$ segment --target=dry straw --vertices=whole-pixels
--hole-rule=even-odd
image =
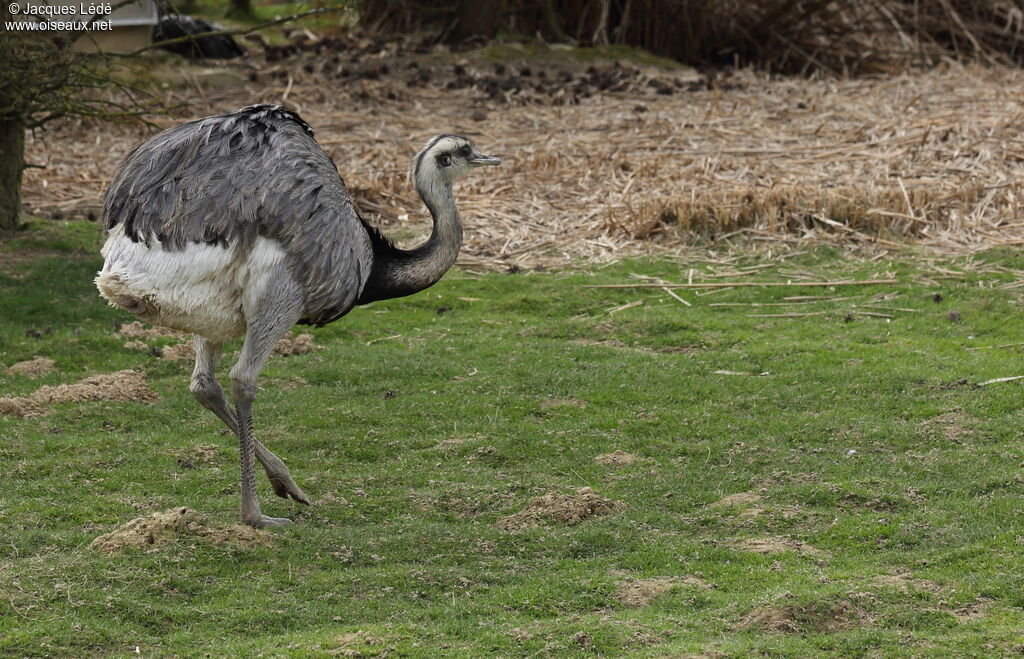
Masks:
[[[750,71],[737,72],[719,86],[666,96],[640,92],[595,96],[570,106],[483,102],[474,89],[406,89],[401,79],[363,80],[344,85],[293,66],[289,100],[317,130],[317,137],[333,157],[365,216],[410,246],[429,232],[429,218],[408,182],[408,164],[418,147],[436,132],[471,134],[482,150],[503,157],[503,166],[469,175],[455,189],[467,228],[461,266],[473,268],[556,266],[584,261],[603,262],[638,253],[676,251],[701,240],[836,241],[896,245],[911,241],[960,251],[1001,244],[1023,244],[1024,74],[1015,68],[946,65],[924,73],[847,80],[780,78]],[[69,123],[28,140],[28,161],[47,166],[25,172],[25,202],[33,210],[45,213],[95,213],[116,161],[148,133],[138,128]],[[228,111],[254,101],[279,102],[285,84],[206,93],[210,106],[193,110],[195,116]],[[483,106],[487,119],[471,118]]]

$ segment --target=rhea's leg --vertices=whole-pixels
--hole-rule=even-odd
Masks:
[[[196,354],[196,363],[190,385],[190,389],[200,404],[215,413],[237,436],[238,432],[235,412],[229,404],[221,387],[215,377],[215,369],[222,353],[222,345],[212,343],[198,335],[194,335]],[[255,456],[263,467],[275,493],[282,498],[290,497],[303,504],[310,504],[309,499],[292,478],[284,462],[255,438]]]
[[[241,476],[241,517],[243,522],[255,527],[289,525],[290,520],[265,516],[261,513],[255,485],[254,460],[256,453],[256,442],[253,429],[253,404],[256,398],[258,375],[277,342],[300,317],[301,294],[296,284],[283,266],[261,281],[274,283],[259,287],[258,297],[249,299],[245,309],[248,327],[240,358],[231,371],[231,393],[236,406],[236,419],[240,448]]]

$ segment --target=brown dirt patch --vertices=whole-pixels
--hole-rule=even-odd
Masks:
[[[708,583],[698,577],[689,576],[685,577],[659,577],[644,579],[633,579],[621,582],[615,592],[615,597],[625,606],[633,608],[650,605],[655,598],[676,586],[683,585],[688,585],[706,589],[711,587]]]
[[[242,524],[226,526],[211,526],[203,516],[187,508],[175,508],[134,519],[97,538],[90,544],[91,548],[111,553],[134,547],[146,548],[162,545],[181,539],[198,540],[219,544],[246,546],[271,544],[271,534]]]
[[[6,369],[7,375],[22,375],[33,379],[50,373],[55,370],[55,363],[53,359],[38,356],[33,359],[16,363]]]
[[[772,554],[792,551],[817,558],[827,558],[830,554],[826,551],[799,541],[787,538],[766,537],[764,538],[750,538],[735,543],[733,547],[739,550],[762,554]]]
[[[347,657],[386,656],[391,653],[392,648],[384,648],[385,640],[380,638],[368,631],[358,629],[358,631],[340,634],[332,639],[327,650],[327,654],[335,656]]]
[[[297,335],[290,331],[280,339],[271,352],[271,356],[289,356],[307,354],[319,349],[313,336],[307,332]],[[193,339],[188,341],[163,347],[161,353],[163,359],[171,361],[194,361],[196,355]]]
[[[574,525],[588,519],[610,515],[626,508],[625,504],[602,497],[588,487],[584,487],[569,495],[554,493],[535,498],[531,502],[528,508],[516,514],[498,519],[496,525],[503,530],[510,531],[529,529],[547,523]]]
[[[150,349],[149,345],[142,341],[137,339],[133,339],[128,341],[123,344],[123,348],[131,350],[146,351]]]
[[[958,407],[920,422],[917,427],[918,432],[927,436],[955,443],[961,442],[965,437],[969,437],[973,432],[974,419],[965,413]]]
[[[940,584],[929,580],[913,578],[909,572],[877,575],[870,579],[870,583],[875,586],[892,588],[904,592],[909,592],[913,590],[935,593],[941,592],[943,588]]]
[[[864,593],[849,593],[844,596],[836,596],[806,603],[796,603],[790,595],[784,596],[777,602],[771,605],[757,608],[741,618],[736,626],[738,630],[757,629],[768,632],[789,633],[832,632],[870,625],[873,621],[873,615],[863,606],[873,600],[871,595]]]
[[[146,328],[140,321],[133,321],[128,323],[122,324],[117,333],[121,338],[132,339],[151,340],[157,338],[182,338],[190,336],[188,333],[172,329],[161,327]]]
[[[189,468],[195,468],[197,464],[211,464],[216,460],[219,454],[219,448],[215,445],[197,445],[187,449],[168,450],[167,453],[178,459],[179,465]]]
[[[619,450],[616,450],[611,453],[598,455],[594,459],[595,463],[600,465],[621,466],[631,465],[638,459],[636,455]]]
[[[741,492],[726,496],[715,502],[708,504],[708,507],[727,507],[750,506],[763,500],[761,496],[752,492]]]
[[[0,398],[0,414],[16,416],[23,418],[41,415],[46,412],[46,408],[58,403],[96,401],[156,401],[160,397],[146,385],[145,373],[131,370],[125,370],[113,373],[91,376],[76,383],[41,387],[29,396]]]
[[[174,361],[194,361],[196,356],[194,342],[191,340],[186,342],[162,347],[161,358],[165,360]]]
[[[992,603],[991,599],[982,597],[967,605],[959,608],[953,611],[953,615],[961,622],[975,620],[981,618],[986,614],[987,610]]]
[[[275,346],[271,354],[278,356],[287,356],[308,354],[318,349],[315,343],[314,337],[310,334],[305,332],[296,336],[290,330]]]

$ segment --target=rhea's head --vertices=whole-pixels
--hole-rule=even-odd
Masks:
[[[496,166],[502,164],[499,158],[485,155],[479,152],[467,137],[446,134],[437,136],[430,140],[415,158],[413,169],[413,178],[418,188],[431,186],[438,183],[450,185],[459,177],[471,170],[483,166]]]

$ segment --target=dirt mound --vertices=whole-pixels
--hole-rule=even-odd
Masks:
[[[899,572],[896,573],[877,575],[870,580],[870,583],[875,586],[885,587],[895,589],[906,593],[915,590],[933,593],[937,593],[943,591],[943,586],[931,580],[913,578],[909,572]]]
[[[725,497],[715,502],[708,504],[708,507],[734,507],[751,505],[761,501],[761,496],[751,492],[740,492]]]
[[[16,363],[6,369],[7,375],[23,375],[32,378],[36,378],[50,373],[54,370],[55,362],[49,358],[36,356],[34,359]]]
[[[10,415],[25,418],[44,414],[47,407],[57,403],[95,401],[156,401],[160,397],[147,386],[144,373],[131,370],[126,370],[113,373],[91,376],[76,383],[41,387],[27,397],[0,397],[0,414]]]
[[[190,340],[186,342],[163,347],[161,353],[161,358],[166,360],[175,361],[194,361],[196,356],[194,342]]]
[[[122,324],[117,334],[121,337],[127,339],[134,339],[151,340],[157,338],[182,338],[191,336],[187,333],[172,329],[160,327],[146,328],[140,321],[133,321],[129,323]]]
[[[305,332],[296,336],[290,330],[275,346],[271,354],[279,356],[287,356],[308,354],[319,348],[315,344],[314,337],[310,334]]]
[[[123,344],[123,348],[133,350],[148,351],[151,347],[143,341],[136,339],[131,340],[127,341]]]
[[[865,626],[871,623],[873,617],[863,604],[872,597],[866,593],[849,593],[844,596],[837,596],[807,603],[796,603],[791,595],[785,595],[775,604],[755,609],[740,619],[736,626],[738,630],[757,629],[770,632],[792,633],[831,632]]]
[[[953,615],[957,618],[958,621],[963,622],[979,619],[985,616],[993,600],[984,597],[980,597],[973,602],[968,604],[953,611]]]
[[[496,525],[503,530],[512,531],[532,528],[547,523],[573,525],[591,518],[610,515],[625,508],[625,504],[602,497],[588,487],[584,487],[569,495],[554,493],[535,498],[531,502],[528,508],[516,514],[498,519]]]
[[[963,412],[961,408],[958,407],[920,422],[916,428],[918,432],[933,439],[939,439],[957,444],[973,433],[974,419]]]
[[[319,348],[315,343],[314,337],[308,333],[302,333],[297,336],[289,331],[285,336],[281,338],[272,350],[271,356],[291,356],[311,353]],[[185,342],[164,346],[161,350],[161,358],[170,361],[194,361],[196,356],[194,341],[190,340]],[[137,348],[148,349],[147,345],[138,341],[125,343],[125,348]]]
[[[625,606],[633,608],[650,605],[656,597],[678,585],[688,585],[703,588],[710,588],[709,584],[698,577],[689,576],[681,578],[671,577],[658,577],[646,579],[633,579],[621,582],[616,590],[615,597]]]
[[[621,466],[626,466],[632,464],[638,459],[636,455],[625,452],[621,450],[616,450],[611,453],[598,455],[594,459],[595,463],[600,465]]]
[[[763,554],[773,554],[788,551],[794,551],[798,553],[818,558],[824,558],[829,556],[828,552],[799,541],[787,538],[751,538],[737,542],[733,545],[736,549]]]
[[[270,545],[272,537],[269,533],[240,524],[225,526],[212,526],[207,523],[206,519],[194,511],[187,508],[176,508],[134,519],[122,525],[113,531],[96,538],[89,547],[111,553],[134,547],[152,547],[172,542],[180,538],[197,539],[218,544],[225,544],[245,546],[262,545]]]

